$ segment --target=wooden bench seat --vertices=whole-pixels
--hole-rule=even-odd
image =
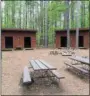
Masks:
[[[90,69],[89,68],[81,67],[85,70],[90,71]]]
[[[66,52],[62,52],[62,56],[71,56],[73,54]]]
[[[79,62],[71,62],[65,61],[64,64],[68,64],[77,65],[81,65],[81,63]]]
[[[17,50],[21,50],[24,49],[20,46],[18,46],[14,49]]]
[[[62,79],[66,77],[61,76],[60,73],[57,70],[55,70],[55,68],[44,61],[46,61],[40,60],[42,63],[45,64],[45,66],[47,66],[48,68],[52,69],[52,70],[50,70],[53,75],[55,76],[56,78],[58,78],[58,79]],[[53,70],[54,69],[54,70]]]
[[[65,61],[64,64],[69,65],[70,63],[71,62]]]
[[[60,79],[64,79],[66,77],[61,76],[59,72],[55,70],[52,70],[53,76],[54,74],[56,78]]]
[[[27,66],[25,66],[23,73],[23,82],[24,84],[31,83],[31,78],[30,73]]]
[[[65,62],[64,64],[66,64],[66,65],[71,67],[85,74],[88,74],[89,72],[81,67],[77,65],[75,65],[69,64]]]

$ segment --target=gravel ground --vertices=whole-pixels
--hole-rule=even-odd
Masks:
[[[2,95],[44,95],[42,94],[49,95],[89,95],[89,80],[84,78],[81,78],[75,74],[70,71],[66,70],[66,66],[64,65],[64,61],[68,60],[68,56],[61,56],[61,54],[55,55],[51,55],[49,54],[52,49],[36,49],[34,50],[30,50],[12,51],[3,51],[2,54]],[[29,66],[29,60],[31,60],[32,59],[42,59],[54,66],[57,67],[58,71],[63,75],[61,76],[65,76],[65,79],[61,79],[58,85],[56,82],[53,82],[53,84],[47,84],[49,83],[43,84],[44,80],[40,81],[40,79],[36,80],[38,81],[38,83],[34,83],[29,86],[22,86],[21,82],[20,82],[22,75],[23,70],[26,65]],[[76,55],[85,56],[89,56],[89,50],[85,49],[79,49],[75,51]],[[55,49],[59,52],[60,52],[60,49]]]

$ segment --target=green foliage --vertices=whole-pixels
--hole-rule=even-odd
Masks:
[[[51,46],[55,45],[54,44],[55,34],[55,30],[64,29],[65,22],[65,18],[64,15],[67,9],[69,8],[69,12],[70,16],[69,21],[69,28],[76,28],[77,23],[76,20],[76,14],[75,12],[77,8],[77,6],[76,2],[79,2],[77,1],[70,0],[70,5],[67,7],[65,3],[66,2],[61,0],[59,1],[44,1],[24,0],[25,1],[17,0],[12,1],[12,0],[10,1],[2,1],[4,5],[3,4],[2,11],[2,28],[23,28],[34,29],[38,30],[37,37],[37,44],[43,46],[44,44],[45,38],[44,38],[47,31],[48,37],[48,44]],[[80,20],[77,22],[80,22],[79,26],[84,27],[89,27],[89,1],[78,1],[81,2],[80,6],[80,10],[78,12]],[[47,8],[47,12],[46,14],[46,10]],[[47,6],[46,4],[47,2]]]

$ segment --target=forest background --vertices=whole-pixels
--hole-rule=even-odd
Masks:
[[[55,43],[55,30],[67,29],[69,33],[69,29],[74,28],[88,28],[89,26],[89,1],[84,0],[78,1],[68,0],[48,1],[41,1],[27,0],[21,1],[23,0],[9,0],[7,1],[5,0],[1,2],[2,14],[1,24],[2,28],[13,28],[30,29],[37,30],[37,35],[36,33],[37,41],[37,46],[42,47],[54,47]]]

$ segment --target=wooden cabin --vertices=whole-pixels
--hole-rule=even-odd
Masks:
[[[22,29],[1,29],[1,46],[2,50],[12,48],[10,49],[23,48],[21,49],[26,48],[35,48],[36,46],[36,33],[37,31],[36,30]]]
[[[79,48],[89,48],[89,28],[79,28],[79,37],[78,44]],[[56,42],[55,40],[56,44],[56,48],[68,47],[67,46],[67,30],[55,30]],[[70,47],[75,48],[76,46],[76,29],[70,29]]]

